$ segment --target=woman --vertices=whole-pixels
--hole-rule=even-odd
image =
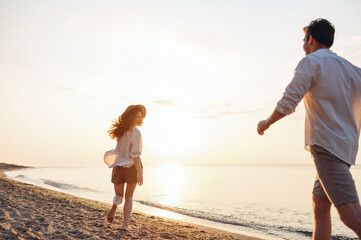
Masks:
[[[117,206],[122,203],[124,197],[124,202],[123,212],[124,216],[122,229],[126,230],[130,229],[128,225],[129,220],[132,209],[133,199],[133,194],[137,183],[141,186],[143,183],[143,168],[140,157],[142,149],[142,137],[140,131],[136,128],[142,125],[146,112],[144,105],[130,105],[120,117],[113,123],[111,128],[108,132],[110,137],[117,140],[116,148],[105,153],[104,160],[107,165],[111,168],[113,168],[111,181],[114,185],[115,193],[113,200],[113,204],[108,214],[107,219],[109,223],[113,222]],[[126,182],[125,197],[124,196],[124,188]]]

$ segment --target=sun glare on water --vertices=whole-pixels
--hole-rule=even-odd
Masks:
[[[165,193],[160,199],[159,203],[166,206],[176,206],[179,200],[179,195],[182,194],[185,180],[186,176],[186,172],[182,164],[174,163],[169,163],[165,164],[161,164],[159,167],[158,177],[160,192]]]

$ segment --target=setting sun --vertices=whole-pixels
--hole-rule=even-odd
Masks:
[[[145,139],[144,141],[150,148],[163,153],[172,153],[176,154],[185,152],[197,147],[201,138],[201,129],[197,120],[185,112],[181,112],[176,109],[170,109],[165,112],[159,112],[149,113],[150,117],[145,121],[147,121],[142,128],[143,133]]]

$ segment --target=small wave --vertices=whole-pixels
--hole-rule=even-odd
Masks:
[[[196,210],[184,209],[183,208],[167,206],[152,202],[146,201],[136,201],[138,202],[145,205],[158,208],[165,210],[188,216],[207,220],[220,223],[245,227],[250,228],[271,234],[277,236],[276,234],[271,233],[268,231],[270,227],[270,226],[263,225],[255,223],[251,221],[236,219],[235,217],[201,211]]]
[[[63,190],[82,190],[84,191],[99,192],[95,190],[90,188],[81,187],[76,185],[63,183],[58,182],[49,180],[43,180],[43,183],[52,187],[54,187]]]
[[[307,230],[290,227],[282,226],[268,225],[240,219],[233,216],[228,216],[220,214],[188,209],[163,205],[154,202],[135,200],[138,202],[145,205],[157,208],[192,217],[208,220],[214,222],[232,225],[244,227],[249,228],[266,233],[266,234],[270,235],[284,239],[291,239],[284,235],[285,232],[290,234],[299,236],[303,238],[312,236],[312,231],[307,231]],[[334,240],[341,240],[341,238],[332,238]],[[348,238],[342,238],[346,240]]]
[[[217,222],[234,225],[238,225],[248,227],[254,223],[250,222],[240,222],[235,219],[232,218],[232,216],[226,216],[218,214],[205,212],[204,211],[185,209],[182,208],[163,205],[157,203],[146,201],[142,201],[138,200],[136,201],[140,203],[149,206],[154,207],[168,211],[169,211],[180,214],[189,216]]]
[[[351,238],[337,235],[336,236],[332,236],[331,239],[334,240],[356,240],[359,238]]]
[[[143,201],[135,200],[138,202],[145,205],[184,215],[188,216],[207,220],[215,222],[245,227],[249,228],[266,233],[273,236],[280,237],[284,239],[296,239],[294,238],[289,238],[282,233],[286,233],[284,232],[294,235],[302,236],[302,240],[306,236],[307,238],[312,237],[312,231],[307,230],[293,227],[283,226],[269,225],[257,223],[251,221],[243,220],[236,218],[232,216],[227,216],[219,214],[195,210],[186,209],[177,207],[168,206],[152,202],[147,201]],[[335,235],[330,239],[335,240],[355,240],[359,238],[353,238]]]

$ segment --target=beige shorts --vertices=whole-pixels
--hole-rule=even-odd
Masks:
[[[340,159],[325,149],[319,146],[315,145],[311,147],[311,154],[312,154],[317,172],[317,176],[312,193],[318,196],[322,199],[329,202],[334,204],[336,207],[342,204],[347,203],[352,203],[359,202],[359,200],[354,181],[351,174],[349,169],[350,165]]]

